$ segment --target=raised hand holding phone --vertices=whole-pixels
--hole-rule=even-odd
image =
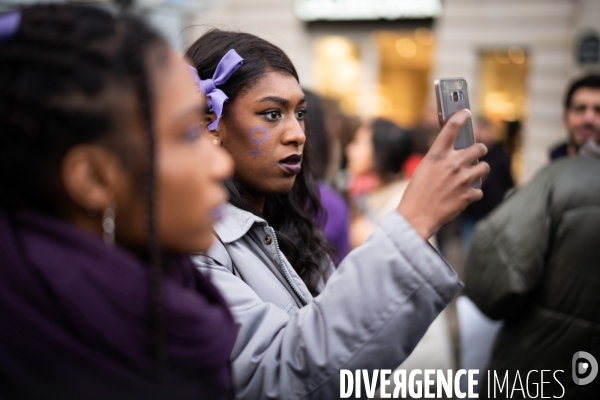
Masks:
[[[458,112],[451,116],[441,130],[429,151],[419,165],[409,183],[401,201],[397,209],[423,238],[427,240],[445,224],[454,218],[469,204],[474,201],[480,200],[483,196],[481,189],[473,187],[473,183],[479,180],[489,172],[489,165],[485,162],[475,162],[487,153],[487,147],[481,143],[477,143],[463,149],[455,149],[455,143],[462,127],[467,123],[471,123],[471,112],[466,109]]]
[[[444,126],[450,117],[459,111],[466,109],[470,110],[470,106],[467,83],[464,78],[442,78],[434,81],[434,84],[440,129]],[[468,120],[461,128],[454,143],[454,149],[463,149],[475,143],[474,133],[472,121]],[[480,188],[482,184],[481,180],[473,181],[473,187]],[[478,160],[474,160],[474,164],[478,162]]]

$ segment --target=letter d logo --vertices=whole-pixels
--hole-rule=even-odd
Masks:
[[[574,383],[578,385],[586,385],[592,382],[596,377],[598,373],[598,364],[596,359],[589,353],[582,351],[578,351],[580,352],[575,353],[572,359],[572,375]],[[579,378],[576,374],[584,374],[591,366],[591,371],[589,375],[585,378]],[[588,362],[584,362],[577,365],[579,359],[584,359]]]

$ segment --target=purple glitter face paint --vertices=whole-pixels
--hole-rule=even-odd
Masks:
[[[257,156],[262,153],[260,150],[261,144],[267,139],[268,135],[267,129],[261,126],[256,126],[251,129],[249,133],[251,140],[257,143],[257,148],[249,153],[254,154],[254,160],[256,160]]]

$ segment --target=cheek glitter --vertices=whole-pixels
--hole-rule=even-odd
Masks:
[[[250,138],[253,142],[257,143],[257,148],[249,153],[254,155],[254,160],[256,160],[257,156],[262,153],[260,150],[261,144],[268,138],[268,133],[267,129],[261,126],[256,126],[251,129],[249,133]],[[262,132],[262,135],[257,133],[257,131]]]

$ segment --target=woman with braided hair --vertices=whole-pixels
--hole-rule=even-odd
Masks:
[[[197,40],[186,53],[203,80],[198,84],[206,94],[210,113],[206,113],[204,128],[217,148],[222,147],[231,152],[236,164],[233,178],[226,183],[231,198],[215,228],[217,239],[208,253],[194,258],[200,268],[211,273],[212,280],[225,296],[240,328],[232,356],[236,399],[332,399],[340,397],[341,370],[357,371],[356,383],[360,385],[359,370],[395,369],[412,351],[431,323],[461,287],[455,273],[426,240],[468,205],[483,195],[470,185],[489,170],[486,163],[470,164],[486,152],[486,147],[478,143],[464,150],[454,151],[453,144],[460,127],[471,115],[466,111],[456,114],[443,129],[412,179],[400,204],[382,222],[365,244],[348,255],[334,273],[322,234],[313,221],[320,208],[317,191],[310,173],[310,146],[304,133],[305,98],[294,66],[282,50],[260,38],[246,33],[212,30]]]
[[[193,85],[193,78],[184,63],[155,32],[134,17],[115,17],[100,9],[69,5],[42,5],[0,15],[0,398],[122,399],[224,398],[229,395],[231,375],[228,359],[236,336],[231,314],[214,286],[195,268],[185,254],[206,250],[212,243],[212,226],[226,197],[220,183],[233,170],[230,156],[210,144],[200,129],[204,104]]]

